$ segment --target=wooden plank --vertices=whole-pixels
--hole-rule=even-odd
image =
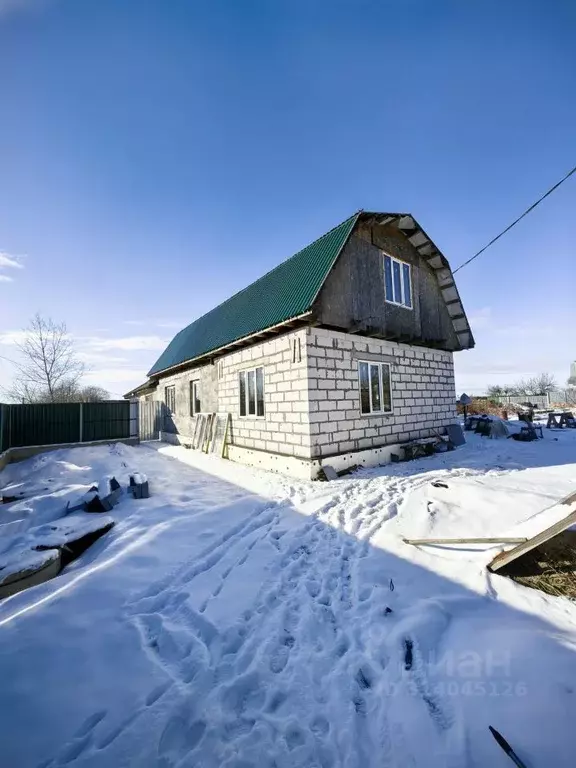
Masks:
[[[199,430],[200,429],[201,419],[200,415],[196,414],[195,426],[194,433],[192,439],[192,448],[196,448]]]
[[[210,452],[217,453],[222,457],[224,453],[228,431],[228,426],[230,418],[230,414],[221,412],[216,414],[215,413],[215,418]]]
[[[211,439],[210,439],[207,451],[209,453],[213,453],[217,434],[219,428],[220,420],[220,414],[216,413],[213,416],[213,420],[211,434]]]
[[[556,507],[565,506],[570,507],[572,511],[565,517],[553,525],[521,544],[511,550],[502,553],[495,557],[488,566],[488,570],[494,572],[523,555],[548,541],[565,530],[572,525],[576,523],[576,493],[571,493],[556,504],[549,508],[549,510]]]
[[[227,443],[229,431],[231,420],[231,414],[227,415],[224,437],[222,444],[221,457],[224,458],[226,450]]]
[[[480,537],[474,538],[448,538],[426,539],[403,539],[404,543],[415,545],[431,545],[454,544],[495,544],[499,543],[508,544],[520,544],[528,541],[528,538],[520,538],[494,537],[490,538]]]
[[[208,413],[206,419],[206,428],[203,442],[201,448],[202,452],[208,453],[210,444],[212,439],[212,432],[214,424],[215,413]]]
[[[193,449],[198,449],[201,447],[206,423],[206,418],[204,414],[198,414],[197,418],[199,421],[199,426],[195,441],[193,445]]]

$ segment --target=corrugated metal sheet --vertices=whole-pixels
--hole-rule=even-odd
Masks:
[[[360,214],[356,213],[345,221],[261,278],[197,320],[177,334],[149,372],[151,375],[224,346],[230,343],[303,314],[309,310],[326,277],[346,242]]]
[[[19,447],[99,440],[128,438],[130,434],[130,402],[125,400],[90,403],[15,404],[1,406],[2,423],[1,428],[2,450]]]
[[[51,404],[28,404],[12,405],[8,406],[9,447],[17,447],[75,442],[79,441],[80,427],[80,407],[78,403],[53,403]]]
[[[8,442],[8,426],[9,428],[8,419],[8,406],[0,403],[0,453],[7,449],[9,447]]]
[[[106,402],[83,403],[83,441],[88,441],[114,439],[126,438],[130,436],[130,403],[126,401],[110,401]]]

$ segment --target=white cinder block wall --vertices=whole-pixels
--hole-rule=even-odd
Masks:
[[[307,397],[306,329],[302,329],[224,356],[220,361],[221,366],[218,383],[219,402],[218,411],[232,413],[232,443],[237,446],[305,458],[310,458],[310,426]],[[239,413],[239,372],[260,366],[264,367],[264,389],[265,417],[241,417]]]
[[[189,380],[199,378],[201,383],[202,409],[232,413],[229,458],[303,476],[316,476],[322,459],[348,453],[343,461],[347,466],[356,462],[353,453],[396,445],[411,439],[431,436],[453,421],[455,416],[455,391],[452,353],[311,327],[298,330],[226,355],[211,364],[188,370],[160,381],[157,397],[163,399],[165,385],[176,384],[176,412],[172,418],[179,434],[165,438],[187,442],[194,432],[194,418],[189,416]],[[358,360],[389,363],[391,371],[392,414],[361,415],[358,370]],[[265,417],[239,416],[239,371],[264,367]],[[373,454],[363,454],[358,463],[375,464],[390,458],[384,451]]]
[[[453,356],[451,352],[434,350],[311,327],[307,336],[308,392],[310,403],[311,458],[315,459],[331,455],[375,448],[387,444],[397,444],[411,439],[432,436],[432,428],[439,429],[453,422],[456,413]],[[390,363],[391,368],[392,414],[362,415],[360,411],[358,365],[359,360]]]

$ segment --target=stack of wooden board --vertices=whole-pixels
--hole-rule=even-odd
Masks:
[[[224,456],[229,435],[230,413],[199,413],[196,417],[195,431],[192,440],[192,447],[197,450],[207,453],[216,453],[221,456]]]

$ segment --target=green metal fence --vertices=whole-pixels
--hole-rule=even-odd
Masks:
[[[127,438],[131,436],[130,409],[130,402],[122,400],[92,403],[16,404],[0,404],[0,452],[9,448],[102,440]]]

